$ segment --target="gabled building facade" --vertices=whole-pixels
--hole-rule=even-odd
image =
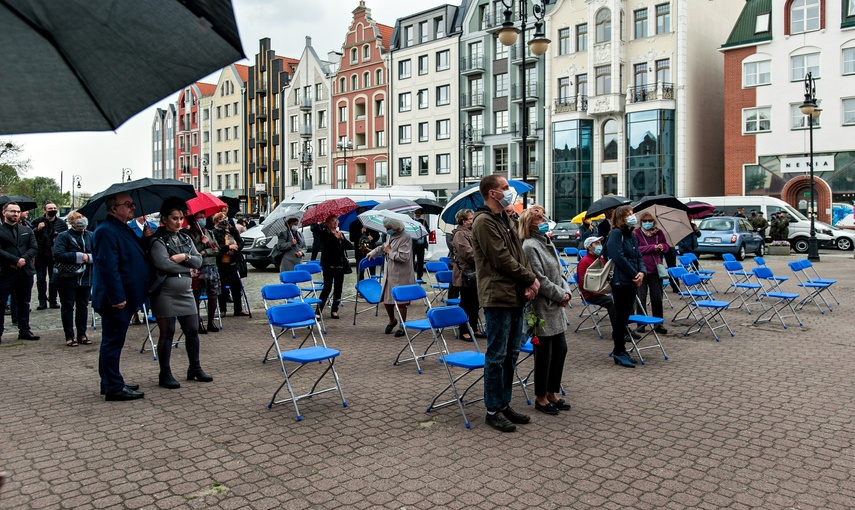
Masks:
[[[723,113],[725,130],[725,193],[732,195],[766,195],[781,198],[806,214],[814,210],[819,220],[830,221],[833,201],[851,204],[855,197],[855,45],[855,0],[747,0],[722,49],[726,70],[724,88],[728,103]],[[813,148],[816,197],[810,195],[810,131],[807,117],[798,110],[805,97],[805,76],[809,72],[815,80],[815,95],[823,113],[813,121]]]
[[[364,0],[360,0],[358,7],[353,10],[353,17],[342,47],[342,56],[333,87],[331,107],[333,138],[330,149],[333,153],[334,175],[333,188],[374,188],[391,184],[388,151],[387,110],[393,106],[388,104],[386,56],[388,56],[393,28],[376,22]]]
[[[158,179],[175,179],[175,148],[176,108],[174,104],[169,104],[165,109],[158,108],[155,113],[155,117],[152,123],[152,177]]]
[[[249,66],[233,64],[223,68],[218,79],[216,91],[211,98],[211,104],[208,112],[203,112],[203,164],[203,185],[206,191],[210,191],[216,194],[236,197],[242,194],[241,177],[243,173],[243,140],[245,128],[244,119],[244,99],[249,72]]]
[[[459,188],[459,98],[458,49],[461,30],[457,22],[459,7],[443,5],[397,20],[393,33],[389,63],[390,71],[390,97],[395,98],[395,107],[388,111],[390,122],[389,148],[392,159],[395,185],[419,185],[435,194],[441,201]]]
[[[546,15],[548,36],[551,40],[546,66],[549,124],[547,143],[552,178],[546,181],[544,197],[547,208],[556,220],[565,220],[586,209],[591,202],[607,194],[619,194],[635,200],[645,196],[665,193],[681,196],[720,194],[722,188],[723,150],[723,128],[720,113],[725,106],[722,87],[723,63],[716,49],[733,24],[745,0],[604,0],[600,1],[558,0]]]
[[[192,184],[196,190],[201,190],[202,150],[201,146],[202,134],[202,120],[203,112],[208,109],[204,106],[210,103],[210,99],[216,89],[216,85],[198,82],[183,89],[178,95],[176,116],[178,125],[175,135],[176,139],[175,164],[176,173],[175,178]]]

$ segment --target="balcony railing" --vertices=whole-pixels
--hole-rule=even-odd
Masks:
[[[529,138],[539,138],[538,131],[541,127],[537,123],[533,121],[529,123],[529,128],[525,135]],[[522,123],[512,123],[511,130],[513,134],[513,138],[521,138],[523,134],[520,129],[522,127]]]
[[[462,57],[460,60],[460,72],[463,74],[469,74],[478,72],[482,72],[485,70],[484,57],[482,56],[470,56],[468,57]]]
[[[673,83],[663,82],[658,82],[655,84],[651,84],[632,87],[628,87],[627,92],[627,103],[639,103],[658,100],[671,100],[675,98]]]
[[[579,112],[587,111],[588,103],[588,99],[587,95],[576,95],[578,96],[560,97],[554,101],[554,113]]]
[[[484,133],[484,129],[473,129],[468,133],[468,137],[464,133],[462,141],[463,145],[468,147],[471,146],[480,146],[484,144],[483,137]]]
[[[470,165],[465,168],[464,177],[469,178],[480,178],[484,177],[484,165]]]
[[[535,101],[538,97],[538,85],[537,81],[527,82],[524,87],[519,84],[514,84],[512,87],[512,100],[517,101],[523,100],[522,99],[523,90],[525,93],[526,101]]]
[[[311,138],[312,136],[312,126],[307,124],[304,124],[299,127],[299,131],[300,137],[305,138]]]
[[[311,97],[307,97],[305,96],[299,98],[298,101],[299,106],[301,110],[310,110],[312,106],[312,101]]]
[[[484,108],[484,93],[473,93],[471,94],[461,94],[461,108]]]
[[[534,161],[536,162],[529,162],[527,173],[527,177],[539,177],[541,174],[541,162]],[[511,178],[522,178],[522,173],[521,168],[518,162],[511,162]]]

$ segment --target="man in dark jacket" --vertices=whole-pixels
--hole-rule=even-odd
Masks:
[[[92,302],[94,310],[102,316],[102,338],[99,354],[99,372],[101,380],[101,391],[107,401],[122,401],[143,398],[145,393],[138,391],[139,385],[126,384],[120,371],[120,358],[132,314],[140,307],[145,300],[149,282],[148,265],[140,240],[127,224],[134,216],[136,206],[129,194],[122,193],[106,197],[107,218],[95,230],[93,242],[93,257]]]
[[[66,222],[59,219],[57,206],[52,201],[44,204],[44,215],[33,221],[33,226],[38,246],[38,254],[36,260],[37,287],[39,303],[37,310],[47,309],[49,300],[50,308],[60,308],[57,300],[58,292],[56,285],[53,279],[53,270],[54,262],[52,253],[54,241],[58,235],[68,229]],[[49,286],[46,280],[50,279]]]
[[[529,264],[516,231],[512,227],[512,221],[504,210],[509,205],[513,204],[514,194],[505,178],[494,173],[481,179],[479,190],[485,204],[477,209],[472,228],[472,237],[479,298],[484,309],[487,329],[487,346],[485,354],[484,381],[484,402],[487,409],[486,423],[499,431],[512,433],[516,428],[515,424],[524,424],[530,422],[530,417],[514,411],[509,405],[511,401],[515,367],[524,338],[523,308],[527,300],[534,299],[539,290],[539,283]]]
[[[19,224],[20,208],[16,202],[9,202],[3,206],[3,224],[0,228],[0,302],[5,303],[9,297],[10,293],[14,288],[16,302],[17,322],[19,330],[18,338],[26,340],[37,340],[41,337],[32,334],[29,325],[30,310],[29,306],[32,290],[34,270],[34,260],[37,254],[38,246],[33,232],[30,228]],[[0,342],[3,334],[5,316],[0,313]]]

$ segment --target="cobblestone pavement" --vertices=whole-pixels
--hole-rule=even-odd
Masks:
[[[300,403],[304,419],[297,423],[292,406],[265,407],[281,378],[278,366],[259,362],[271,341],[258,298],[260,285],[276,281],[275,272],[253,272],[246,284],[253,303],[253,319],[226,317],[226,331],[202,337],[203,366],[216,378],[210,385],[183,381],[179,391],[157,387],[157,366],[150,353],[139,354],[143,327],[132,326],[121,366],[127,381],[142,384],[145,400],[109,403],[98,395],[97,355],[100,330],[90,335],[96,345],[65,348],[57,310],[33,312],[33,324],[43,338],[36,342],[20,342],[9,332],[0,347],[0,469],[8,475],[0,494],[0,509],[77,508],[562,508],[852,508],[855,497],[855,427],[853,423],[851,303],[855,297],[852,254],[823,254],[821,272],[840,279],[833,291],[844,304],[825,316],[807,307],[802,314],[805,327],[755,326],[742,310],[725,312],[737,336],[715,342],[708,332],[683,338],[679,327],[670,326],[664,341],[670,360],[651,354],[647,365],[630,370],[615,366],[607,356],[611,343],[588,333],[568,333],[569,353],[563,379],[573,410],[555,417],[536,413],[515,388],[514,408],[532,413],[532,423],[509,435],[486,427],[480,403],[469,409],[473,429],[467,430],[456,407],[424,412],[432,396],[446,382],[444,369],[434,360],[425,361],[420,376],[412,364],[390,365],[403,342],[382,332],[385,320],[366,313],[352,326],[352,304],[343,308],[341,321],[327,319],[329,344],[343,352],[337,364],[348,403],[344,409],[331,392]],[[187,355],[180,348],[173,356],[173,369],[181,375]],[[791,276],[783,258],[769,257],[772,270]],[[708,268],[721,268],[720,260],[703,259]],[[726,275],[714,275],[720,290],[726,287]]]

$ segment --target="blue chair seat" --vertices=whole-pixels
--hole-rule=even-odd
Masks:
[[[803,288],[826,288],[830,286],[831,284],[812,282],[805,282],[807,283],[803,283],[796,285]]]
[[[458,298],[450,298],[445,300],[445,304],[451,306],[451,305],[455,305],[459,306],[460,304],[460,299]]]
[[[302,302],[312,305],[316,305],[321,303],[322,301],[318,298],[310,298],[306,297],[308,298],[303,298]]]
[[[630,315],[628,321],[631,323],[636,323],[640,325],[658,325],[664,323],[664,319],[656,317],[644,315]]]
[[[419,330],[424,331],[431,330],[431,326],[428,319],[419,319],[421,320],[407,321],[402,324],[408,329]]]
[[[520,351],[521,353],[532,354],[534,351],[534,347],[530,340],[529,340],[521,347]]]
[[[763,293],[762,296],[771,298],[788,300],[797,299],[800,295],[796,293],[780,292],[769,292],[767,293]]]
[[[452,353],[439,357],[439,362],[452,366],[463,368],[468,370],[472,370],[482,368],[485,364],[485,354],[475,351],[462,351]]]
[[[755,283],[740,282],[742,283],[739,283],[733,284],[734,287],[744,289],[759,289],[763,287],[759,284]]]
[[[382,286],[376,280],[370,279],[365,279],[358,282],[355,287],[368,303],[375,304],[380,302],[382,295]]]
[[[694,290],[689,291],[681,291],[677,294],[684,297],[709,297],[712,295],[710,292]]]
[[[316,325],[316,322],[313,318],[312,320],[307,320],[295,322],[283,323],[271,323],[274,327],[278,327],[288,329],[306,327]]]
[[[283,360],[303,364],[321,361],[340,356],[340,351],[326,347],[320,346],[311,346],[298,349],[282,352],[281,356]]]
[[[695,302],[695,305],[699,307],[712,308],[724,308],[728,307],[730,303],[726,301],[714,300],[700,300]]]

